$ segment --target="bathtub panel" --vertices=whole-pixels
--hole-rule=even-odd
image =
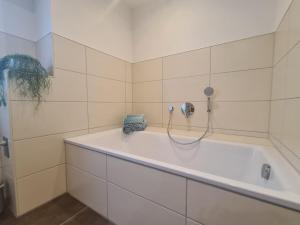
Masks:
[[[94,210],[103,216],[107,218],[107,186],[105,181],[83,171],[69,165],[67,167],[67,187],[68,193]]]
[[[76,146],[67,144],[66,147],[66,158],[67,164],[69,164],[80,169],[90,173],[100,178],[105,179],[106,179],[106,155],[93,151]]]
[[[231,192],[216,188],[212,186],[197,182],[188,180],[187,205],[187,216],[198,222],[208,225],[231,225],[235,224],[242,225],[284,225],[298,225],[300,220],[300,213],[273,205],[257,200],[240,195]]]
[[[108,164],[107,168],[108,176],[108,180],[124,188],[148,199],[180,213],[181,214],[185,214],[186,204],[186,179],[172,174],[166,173],[161,171],[136,164],[123,160],[118,159],[113,157],[108,157]]]
[[[185,217],[178,214],[145,199],[118,187],[108,182],[108,218],[116,224],[121,225],[181,225],[185,225]]]

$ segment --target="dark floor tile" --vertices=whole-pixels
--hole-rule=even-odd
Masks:
[[[79,214],[71,220],[64,224],[65,225],[113,225],[113,224],[92,210],[88,208],[87,208],[84,210]]]
[[[58,225],[62,223],[85,207],[84,205],[67,194],[61,196],[46,204],[26,214],[16,219],[6,218],[4,217],[9,217],[4,215],[3,222],[0,216],[0,224],[3,225]]]

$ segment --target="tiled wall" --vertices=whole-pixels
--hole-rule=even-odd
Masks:
[[[206,99],[203,93],[204,88],[210,85],[215,89],[212,120],[212,127],[215,132],[221,132],[257,136],[268,136],[271,87],[272,71],[273,49],[273,34],[265,35],[224,44],[202,49],[150,60],[140,62],[133,64],[133,111],[136,113],[144,113],[150,125],[157,126],[166,126],[169,118],[167,108],[170,104],[176,106],[173,119],[173,127],[188,129],[202,129],[207,125],[206,103]],[[191,101],[195,106],[196,110],[192,118],[186,120],[181,113],[179,107],[181,103],[187,101]]]
[[[274,62],[273,83],[271,109],[270,132],[271,139],[283,154],[294,166],[300,173],[300,92],[300,43],[300,0],[294,0],[291,5],[287,13],[283,19],[275,35],[275,47]]]
[[[37,108],[36,101],[19,96],[11,84],[9,107],[11,119],[12,141],[12,147],[14,163],[14,179],[16,184],[17,214],[18,216],[50,200],[66,191],[65,151],[63,139],[67,137],[75,136],[119,126],[126,112],[131,112],[132,104],[131,64],[124,61],[102,53],[54,34],[49,34],[36,43],[36,55],[45,67],[53,71],[52,83],[50,92],[44,95],[43,101]]]
[[[34,42],[30,41],[0,32],[0,58],[8,54],[12,54],[17,53],[30,55],[36,58],[36,47]],[[16,201],[15,190],[16,184],[15,186],[16,181],[15,176],[15,167],[14,156],[13,151],[10,152],[11,156],[9,159],[4,156],[1,150],[0,155],[1,162],[0,160],[0,171],[2,179],[9,185],[12,195],[11,202],[11,206],[12,210],[16,213]],[[11,116],[10,106],[6,107],[0,107],[0,139],[3,135],[9,139],[9,144],[11,150],[12,148],[12,135],[10,121]]]

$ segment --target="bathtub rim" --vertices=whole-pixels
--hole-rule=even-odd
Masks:
[[[300,194],[298,194],[286,191],[273,190],[256,185],[219,176],[180,166],[157,160],[118,150],[108,148],[93,144],[81,143],[77,139],[86,136],[97,136],[97,134],[102,134],[109,131],[120,130],[120,128],[116,128],[91,134],[84,135],[73,138],[68,138],[64,140],[65,144],[68,144],[76,146],[92,151],[101,153],[113,157],[161,171],[176,175],[188,179],[203,183],[227,191],[268,203],[299,212],[300,212]],[[287,160],[280,155],[273,146],[252,144],[214,139],[210,137],[205,141],[229,144],[240,145],[266,149],[270,150],[275,154],[285,161]],[[192,138],[192,136],[174,135],[175,137],[188,138]],[[144,131],[142,132],[158,134],[156,131]],[[295,169],[287,162],[286,162],[293,171]]]

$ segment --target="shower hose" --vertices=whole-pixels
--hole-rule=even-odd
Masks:
[[[181,145],[189,145],[194,144],[201,141],[206,136],[209,131],[210,117],[211,110],[209,106],[209,101],[208,101],[207,118],[207,126],[205,131],[202,136],[201,136],[197,139],[193,141],[189,142],[181,142],[175,139],[171,136],[170,129],[171,119],[172,121],[173,110],[170,110],[169,113],[169,119],[167,129],[167,133],[169,138],[175,143]]]

